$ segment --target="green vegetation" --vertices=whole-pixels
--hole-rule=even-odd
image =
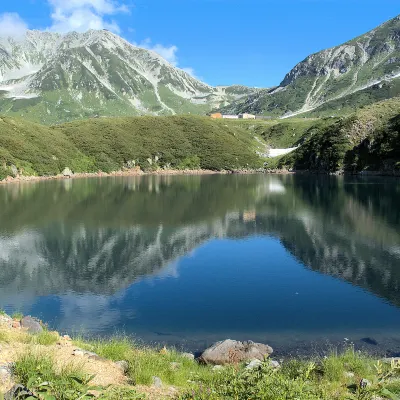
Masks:
[[[235,366],[228,367],[219,374],[210,382],[200,382],[191,390],[181,396],[180,400],[207,400],[245,400],[249,399],[272,400],[330,400],[335,399],[352,400],[370,400],[378,398],[397,399],[400,391],[400,367],[397,363],[385,364],[376,361],[349,348],[345,353],[339,354],[332,353],[328,357],[318,360],[311,361],[291,360],[284,363],[280,369],[272,368],[267,360],[259,369],[248,370]],[[365,387],[360,383],[365,381]]]
[[[138,345],[128,338],[124,337],[121,338],[116,337],[109,339],[87,340],[80,339],[74,343],[84,349],[95,353],[102,357],[115,361],[124,360],[128,361],[129,367],[128,374],[132,381],[138,384],[151,385],[153,377],[157,375],[165,384],[183,387],[191,387],[190,382],[196,379],[208,380],[212,378],[213,373],[210,367],[202,366],[185,357],[174,349],[158,351],[152,348],[141,345]]]
[[[29,350],[18,359],[15,364],[14,373],[19,382],[30,389],[40,400],[69,400],[97,398],[107,400],[143,399],[144,397],[137,394],[133,388],[91,386],[90,381],[94,378],[85,373],[83,367],[76,364],[70,364],[59,367],[52,353]],[[98,396],[93,395],[93,391],[97,392]]]
[[[297,170],[315,170],[323,172],[335,172],[341,170],[351,172],[370,171],[382,171],[393,172],[399,169],[400,154],[398,150],[400,141],[400,99],[396,98],[368,106],[360,109],[349,117],[341,118],[326,118],[316,122],[306,130],[302,137],[302,146],[294,152],[280,158],[276,163],[278,167],[293,168]]]
[[[20,312],[16,312],[12,314],[12,318],[15,320],[16,320],[20,321],[23,317],[23,314]]]
[[[142,117],[103,119],[94,119],[51,127],[47,127],[9,117],[0,119],[0,180],[12,174],[16,167],[23,175],[56,175],[62,172],[65,167],[69,167],[73,172],[108,172],[120,170],[125,167],[139,166],[144,170],[152,170],[160,168],[230,170],[244,168],[257,168],[262,166],[262,160],[255,154],[256,143],[252,136],[242,129],[228,126],[205,117]]]
[[[74,346],[67,347],[65,352],[60,353],[60,347],[49,341],[38,343],[36,339],[31,341],[26,338],[33,336],[20,330],[0,327],[0,342],[4,345],[11,345],[13,349],[20,349],[15,354],[13,370],[13,380],[27,387],[39,400],[68,400],[96,398],[105,400],[152,399],[165,399],[163,391],[151,386],[155,376],[161,379],[163,388],[174,387],[174,400],[371,400],[379,398],[386,400],[400,400],[400,363],[395,360],[379,360],[358,351],[350,343],[342,352],[332,351],[326,356],[318,356],[307,359],[291,358],[282,361],[278,367],[271,364],[269,359],[251,369],[247,368],[245,363],[228,365],[216,369],[211,366],[199,364],[173,349],[158,349],[137,345],[126,337],[93,340],[77,339],[73,345],[98,354],[102,359],[91,361],[90,365],[104,377],[113,373],[106,368],[113,365],[111,361],[126,360],[128,367],[126,374],[128,379],[123,383],[103,385],[96,377],[96,373],[88,374],[86,358],[66,357]],[[150,395],[139,394],[143,391]],[[115,382],[120,382],[116,375]],[[54,331],[52,335],[59,337]]]

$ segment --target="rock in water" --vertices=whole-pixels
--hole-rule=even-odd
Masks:
[[[73,173],[70,168],[67,167],[63,170],[62,175],[66,177],[70,177],[74,174]]]
[[[203,352],[200,358],[201,361],[207,364],[221,365],[233,363],[238,363],[247,361],[251,361],[255,359],[262,361],[271,354],[273,353],[273,349],[269,346],[264,344],[256,343],[249,341],[242,342],[228,339],[224,341],[218,342]]]
[[[25,316],[21,321],[21,327],[27,329],[28,333],[36,334],[41,332],[44,330],[43,329],[40,323],[35,319],[30,316]]]

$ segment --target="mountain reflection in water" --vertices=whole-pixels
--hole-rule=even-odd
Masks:
[[[391,313],[384,322],[396,333],[400,326],[394,318],[399,316],[400,294],[400,185],[396,179],[325,177],[313,176],[215,175],[209,176],[154,176],[123,178],[83,179],[0,186],[0,307],[22,310],[43,317],[60,330],[83,329],[90,333],[110,333],[116,327],[133,331],[146,338],[149,333],[144,312],[150,315],[150,307],[161,310],[165,302],[175,302],[176,313],[184,315],[184,304],[166,289],[168,279],[175,279],[174,291],[196,287],[193,279],[201,281],[201,268],[206,275],[207,264],[198,265],[197,258],[208,260],[210,265],[219,260],[213,272],[226,298],[219,301],[232,302],[236,296],[251,309],[251,287],[245,287],[240,273],[245,270],[284,287],[284,268],[296,268],[300,280],[306,281],[312,275],[304,275],[310,270],[351,283],[373,295],[374,307],[388,307]],[[207,326],[186,321],[190,328],[184,337],[213,335],[213,326],[222,326],[214,321]],[[245,252],[243,260],[229,260],[230,269],[222,264],[230,252],[236,252],[241,245]],[[196,291],[203,296],[203,303],[219,290],[204,283]],[[192,303],[192,315],[201,320],[205,309],[198,303]],[[265,311],[273,321],[275,313],[273,304],[264,304]],[[235,333],[230,316],[226,314],[226,333]],[[341,296],[341,290],[351,290],[339,283],[332,296]],[[153,324],[155,336],[160,332],[168,338],[169,330],[159,329]],[[307,331],[307,327],[290,326],[290,332]],[[318,303],[310,291],[307,305]],[[271,327],[278,332],[283,326],[288,329],[287,322]],[[249,336],[257,325],[249,321]],[[281,264],[272,272],[269,262]],[[272,300],[266,296],[252,301]],[[328,285],[328,281],[322,280],[317,285]],[[313,326],[308,333],[313,336]]]

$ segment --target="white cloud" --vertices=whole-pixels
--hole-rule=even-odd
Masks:
[[[83,32],[92,29],[106,29],[119,34],[121,30],[117,22],[109,19],[112,15],[129,12],[129,8],[125,4],[112,0],[47,0],[52,9],[51,17],[53,22],[50,30],[62,33],[73,31]]]
[[[9,36],[14,38],[18,38],[24,35],[28,28],[27,24],[25,23],[17,13],[4,13],[0,15],[0,37],[7,37]]]
[[[185,72],[194,77],[195,77],[195,73],[193,68],[187,67],[183,68],[179,66],[179,63],[177,53],[179,49],[176,45],[165,46],[161,44],[153,44],[149,38],[139,44],[134,44],[140,47],[154,51],[162,57],[172,65],[181,68]]]

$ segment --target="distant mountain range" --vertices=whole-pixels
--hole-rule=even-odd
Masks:
[[[256,92],[225,107],[223,111],[231,113],[249,112],[274,116],[291,116],[313,112],[316,115],[352,111],[357,107],[373,103],[377,101],[397,96],[400,92],[400,15],[373,30],[344,44],[309,56],[293,68],[285,77],[279,86],[270,90],[266,89]]]
[[[28,31],[23,39],[11,38],[0,38],[0,114],[19,116],[38,122],[50,124],[99,116],[167,115],[187,113],[204,115],[212,110],[235,114],[247,112],[275,117],[288,117],[298,115],[309,115],[320,116],[349,113],[358,107],[400,95],[400,15],[373,30],[344,44],[309,56],[290,71],[279,86],[271,89],[259,89],[242,86],[225,86],[213,87],[204,83],[169,63],[155,52],[135,46],[118,36],[106,30],[78,33],[74,32],[64,35],[48,32]]]
[[[226,105],[257,90],[241,86],[219,87],[212,87],[194,78],[182,70],[173,66],[156,53],[133,45],[120,37],[106,30],[97,31],[93,30],[81,34],[75,32],[65,35],[47,32],[28,31],[23,39],[7,38],[0,38],[0,113],[24,117],[41,123],[55,123],[78,119],[98,116],[157,115],[170,115],[184,113],[205,114],[212,109]]]

